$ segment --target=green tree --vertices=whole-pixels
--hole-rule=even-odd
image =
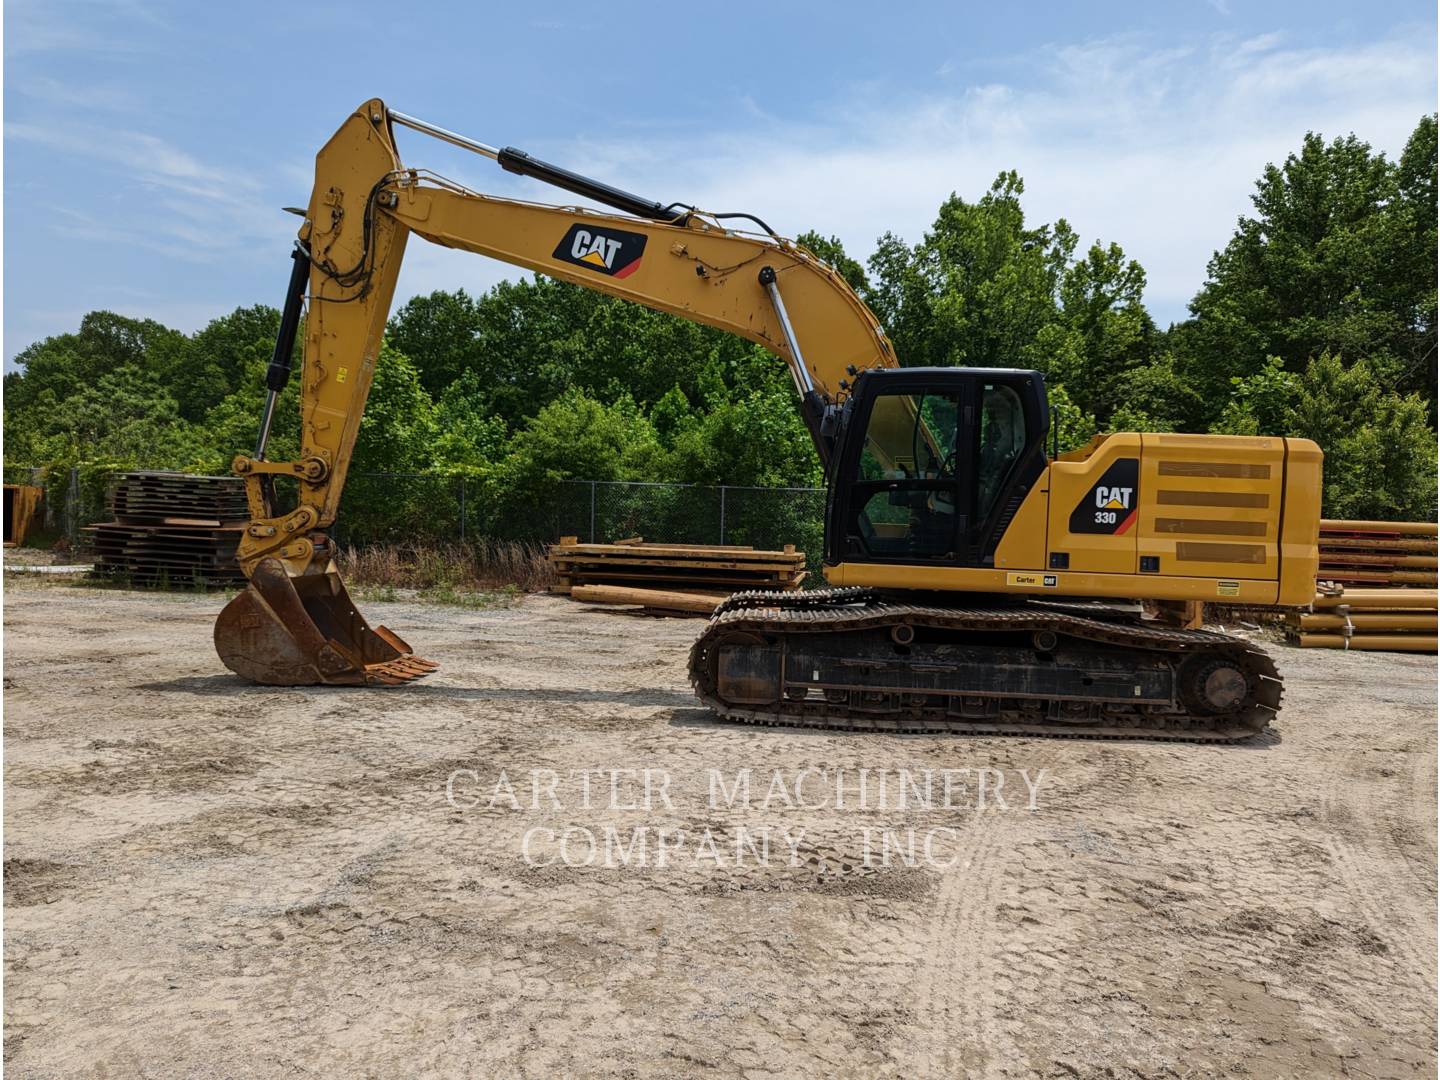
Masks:
[[[1130,426],[1129,430],[1180,431],[1203,431],[1208,405],[1177,370],[1173,355],[1165,353],[1144,364],[1132,367],[1116,380],[1115,397],[1118,403],[1106,426],[1111,430],[1119,430],[1117,416],[1123,412],[1132,417],[1145,417],[1155,426],[1139,429]]]
[[[574,388],[542,408],[511,440],[503,468],[507,487],[516,493],[544,491],[565,480],[655,480],[662,451],[653,427],[629,398],[607,405]]]
[[[1279,357],[1287,371],[1303,372],[1311,359],[1327,352],[1349,359],[1365,357],[1378,376],[1396,388],[1435,400],[1436,122],[1432,115],[1421,120],[1398,163],[1392,163],[1353,135],[1327,142],[1311,132],[1281,166],[1268,165],[1256,186],[1253,216],[1242,217],[1230,242],[1211,259],[1207,281],[1190,305],[1194,317],[1189,331],[1176,337],[1185,377],[1205,400],[1222,403],[1230,379],[1256,374],[1269,356]]]
[[[354,447],[351,469],[358,472],[413,472],[428,469],[434,464],[433,450],[437,434],[433,403],[422,384],[416,367],[404,353],[385,342],[380,349],[367,402]]]
[[[231,461],[238,453],[253,454],[262,409],[268,393],[264,378],[271,354],[269,350],[250,353],[243,358],[236,388],[210,409],[196,427],[197,437],[192,456],[182,466],[193,471],[215,475],[229,475]],[[278,400],[266,453],[269,460],[294,460],[300,453],[299,378],[298,372],[289,382]]]
[[[486,394],[475,371],[466,371],[442,391],[434,410],[435,439],[433,457],[437,466],[481,468],[499,459],[503,454],[508,437],[508,430],[504,418],[488,412]]]
[[[474,372],[489,398],[489,410],[512,424],[534,414],[572,383],[577,359],[585,354],[583,332],[591,311],[604,299],[593,292],[536,275],[533,279],[502,282],[478,298],[443,291],[412,299],[391,317],[386,336],[395,348],[416,360],[422,385],[435,396],[467,371]]]
[[[1077,240],[1066,222],[1027,228],[1020,201],[1024,183],[1015,172],[1002,172],[985,195],[973,204],[953,194],[941,207],[935,223],[913,250],[891,234],[883,236],[869,264],[873,283],[865,296],[886,329],[902,363],[908,366],[1049,366],[1037,341],[1043,329],[1057,321],[1057,291]]]
[[[1240,435],[1283,435],[1291,432],[1300,391],[1300,376],[1286,370],[1284,359],[1270,356],[1261,370],[1246,378],[1232,377],[1232,393],[1218,420],[1211,428],[1213,433]]]
[[[258,363],[263,369],[272,356],[280,322],[280,311],[264,304],[241,308],[214,320],[190,338],[185,349],[177,351],[172,366],[164,375],[178,403],[180,414],[190,421],[201,421],[206,413],[245,382]],[[298,336],[292,363],[300,363],[302,334]]]
[[[1060,308],[1058,323],[1041,337],[1051,355],[1047,358],[1050,373],[1064,384],[1077,403],[1106,423],[1116,409],[1126,409],[1130,415],[1144,412],[1144,406],[1130,400],[1131,377],[1151,362],[1157,339],[1156,327],[1142,303],[1146,277],[1138,262],[1126,258],[1119,245],[1093,243],[1084,258],[1076,261],[1065,270],[1059,286]]]
[[[1064,386],[1058,382],[1047,385],[1051,425],[1051,447],[1057,447],[1061,454],[1080,448],[1090,441],[1098,431],[1094,416],[1086,412],[1073,402]]]
[[[179,415],[177,405],[154,376],[132,365],[101,375],[94,383],[84,385],[60,399],[47,387],[34,407],[19,423],[18,439],[37,460],[48,463],[72,463],[100,458],[125,462],[137,467],[167,467],[188,457],[196,435]]]
[[[677,386],[688,396],[698,395],[700,371],[713,362],[723,370],[734,366],[755,348],[748,341],[724,332],[622,300],[608,298],[591,310],[577,337],[577,348],[568,373],[571,381],[602,400],[612,403],[627,395],[646,408]],[[770,356],[770,362],[783,369],[780,361]]]
[[[1367,359],[1345,366],[1336,355],[1323,354],[1311,361],[1301,379],[1290,433],[1314,439],[1327,454],[1325,504],[1327,516],[1364,519],[1434,519],[1436,511],[1436,437],[1428,423],[1426,403],[1416,394],[1404,394],[1385,388]]]
[[[689,483],[764,486],[812,486],[823,481],[811,438],[793,404],[793,388],[784,386],[753,390],[719,403],[686,427],[675,439],[673,474],[680,481]]]
[[[1329,517],[1391,520],[1433,518],[1436,510],[1436,439],[1428,423],[1426,402],[1417,394],[1403,394],[1383,386],[1367,359],[1345,365],[1335,354],[1323,353],[1298,374],[1286,370],[1282,358],[1271,358],[1260,372],[1247,378],[1236,378],[1216,432],[1220,433],[1303,437],[1314,440],[1325,453],[1323,505]]]
[[[177,370],[189,344],[186,336],[153,320],[130,318],[106,311],[92,311],[83,317],[78,331],[47,338],[22,350],[14,359],[20,369],[5,376],[6,411],[27,409],[49,390],[52,400],[57,402],[98,385],[102,377],[126,368],[159,379]]]
[[[483,337],[487,325],[476,301],[462,289],[453,292],[437,290],[425,296],[414,296],[391,315],[387,329],[387,338],[399,352],[415,358],[422,383],[431,395],[437,395],[466,373],[478,379],[486,365]]]
[[[1390,207],[1389,222],[1395,241],[1386,245],[1398,262],[1389,268],[1392,288],[1388,298],[1401,329],[1393,341],[1399,372],[1398,384],[1430,398],[1433,423],[1436,386],[1436,348],[1437,262],[1434,254],[1440,247],[1440,237],[1437,233],[1437,117],[1433,115],[1423,118],[1411,136],[1399,160],[1396,172],[1396,195]]]
[[[863,295],[870,285],[863,265],[847,255],[841,241],[833,235],[827,238],[812,230],[803,233],[796,237],[796,242],[814,254],[838,272],[851,288],[859,294]]]

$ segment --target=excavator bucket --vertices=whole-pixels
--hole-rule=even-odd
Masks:
[[[277,559],[263,559],[253,572],[249,586],[226,606],[217,620],[214,636],[217,653],[228,668],[244,678],[265,685],[398,685],[424,676],[439,668],[435,663],[414,657],[408,644],[382,626],[371,627],[357,611],[332,562],[323,572],[291,577]]]

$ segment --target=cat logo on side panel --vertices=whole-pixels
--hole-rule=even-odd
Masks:
[[[1120,458],[1113,462],[1072,512],[1068,529],[1072,533],[1123,535],[1134,526],[1138,514],[1139,458]]]

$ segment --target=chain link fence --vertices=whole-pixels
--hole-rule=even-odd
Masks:
[[[806,552],[817,567],[823,543],[824,489],[818,488],[719,486],[607,481],[564,481],[522,503],[488,506],[479,482],[449,473],[349,473],[336,522],[330,531],[339,543],[360,547],[386,543],[449,543],[487,538],[549,542],[572,535],[585,542],[609,542],[638,536],[652,542],[743,545],[759,548],[780,548],[789,543]],[[110,520],[109,498],[124,471],[87,468],[51,469],[5,466],[4,482],[32,484],[45,488],[43,527],[35,532],[36,542],[51,543],[64,536],[75,551],[87,550],[85,526]],[[283,484],[279,501],[286,502]]]

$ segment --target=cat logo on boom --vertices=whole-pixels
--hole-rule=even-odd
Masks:
[[[552,257],[560,261],[583,267],[602,274],[622,279],[638,270],[648,238],[643,234],[589,225],[576,224],[571,227],[554,250]]]

